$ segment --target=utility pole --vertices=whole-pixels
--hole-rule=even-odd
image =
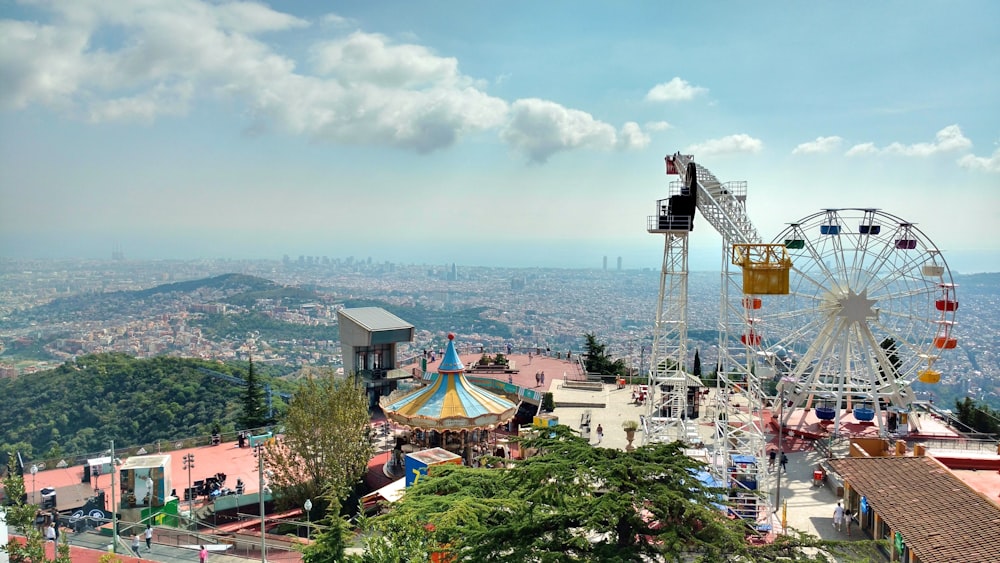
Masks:
[[[188,474],[188,488],[189,512],[192,518],[193,516],[193,511],[194,493],[192,489],[191,471],[194,467],[195,458],[193,453],[187,453],[183,458],[183,469],[186,469]]]
[[[112,553],[117,553],[118,541],[117,518],[116,489],[116,479],[117,468],[115,462],[115,453],[114,440],[111,440],[111,454],[110,458],[111,476],[111,501],[112,523]]]
[[[781,462],[785,455],[784,450],[783,438],[784,422],[783,412],[785,407],[785,392],[787,383],[795,383],[794,379],[788,377],[784,377],[779,380],[779,384],[781,385],[780,394],[781,405],[779,411],[779,428],[778,457],[776,497],[774,512],[776,513],[781,505],[781,476],[782,466]]]
[[[258,495],[259,497],[259,506],[261,533],[261,562],[266,563],[266,539],[265,532],[266,528],[265,524],[264,479],[264,442],[262,439],[254,448],[254,454],[258,459],[259,487]]]

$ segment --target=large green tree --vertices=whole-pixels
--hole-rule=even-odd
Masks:
[[[255,372],[252,356],[249,360],[249,365],[245,380],[245,385],[242,396],[242,411],[238,420],[239,427],[248,429],[265,427],[272,422],[269,418],[264,397],[264,389]]]
[[[606,344],[599,342],[594,334],[585,333],[585,366],[588,373],[607,375],[625,375],[627,367],[623,359],[614,359],[608,354]]]
[[[984,403],[979,403],[966,396],[963,400],[956,400],[955,405],[956,411],[956,415],[959,421],[975,431],[990,434],[996,434],[1000,433],[1000,411],[995,411],[991,409]]]
[[[34,520],[38,506],[24,502],[25,488],[23,477],[16,469],[15,456],[12,452],[9,457],[7,474],[3,481],[3,492],[6,498],[6,504],[3,508],[6,520],[13,533],[23,536],[26,540],[22,543],[16,540],[9,541],[4,548],[0,548],[7,553],[11,563],[40,563],[44,561],[54,561],[58,563],[71,563],[69,546],[65,535],[61,535],[61,541],[55,549],[55,559],[47,558],[47,542],[34,524]]]
[[[748,530],[742,521],[729,519],[720,508],[722,491],[709,487],[696,477],[703,468],[699,462],[684,455],[681,443],[644,446],[631,452],[593,447],[565,426],[557,426],[526,440],[521,446],[540,453],[503,470],[442,466],[407,489],[403,498],[368,525],[365,536],[366,552],[359,560],[368,563],[392,561],[427,561],[430,551],[446,551],[457,561],[595,562],[618,561],[769,561],[781,556],[790,561],[827,561],[822,555],[808,555],[802,547],[831,547],[817,540],[800,536],[781,536],[774,544],[754,546],[744,540]]]
[[[271,472],[271,486],[284,506],[301,506],[306,499],[311,499],[321,514],[325,502],[339,503],[345,499],[362,477],[375,450],[370,435],[368,403],[364,388],[351,378],[337,378],[331,373],[323,376],[306,378],[295,393],[281,422],[284,429],[280,439],[268,445],[265,455],[268,467]]]

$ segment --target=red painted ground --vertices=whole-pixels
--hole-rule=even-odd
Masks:
[[[99,563],[100,559],[106,552],[74,546],[70,546],[70,555],[72,563]],[[155,561],[120,554],[115,554],[117,559],[124,563],[137,563],[151,561]],[[48,559],[53,559],[55,554],[53,542],[46,542],[46,555]],[[24,538],[20,536],[10,535],[9,541],[24,544]]]

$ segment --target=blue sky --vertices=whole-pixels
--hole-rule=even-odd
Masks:
[[[1000,25],[1000,2],[867,2],[863,8],[839,2],[304,2],[258,3],[158,0],[0,2],[0,257],[108,257],[116,245],[130,258],[279,258],[283,255],[356,256],[403,262],[597,267],[622,255],[626,267],[660,267],[663,237],[645,233],[646,217],[668,190],[663,157],[678,150],[691,154],[723,181],[748,180],[748,213],[766,240],[778,235],[784,225],[828,207],[876,207],[913,222],[939,246],[955,272],[1000,271]],[[691,237],[691,269],[716,269],[721,261],[720,239],[703,220]]]

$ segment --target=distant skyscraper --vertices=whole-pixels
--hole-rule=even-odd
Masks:
[[[454,262],[452,265],[451,272],[451,281],[457,281],[457,266]]]
[[[124,260],[124,253],[120,244],[115,243],[113,247],[112,254],[112,260],[116,261],[120,261]]]
[[[603,258],[603,270],[606,271],[607,269],[607,258],[606,254]]]
[[[617,259],[617,270],[620,271],[622,270],[622,258],[620,255]]]

